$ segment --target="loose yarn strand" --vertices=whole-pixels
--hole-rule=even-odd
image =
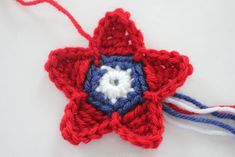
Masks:
[[[178,100],[182,100],[184,102],[190,103],[194,105],[195,105],[195,107],[202,109],[212,108],[214,107],[209,107],[206,105],[191,97],[187,95],[180,93],[175,93],[173,96],[173,98],[177,98]],[[235,114],[232,114],[224,112],[213,112],[209,114],[211,114],[211,115],[216,117],[218,118],[225,119],[229,119],[235,121]],[[178,106],[181,111],[183,111],[183,113],[189,113],[188,110],[185,110],[181,108]],[[234,106],[230,105],[231,106],[225,106],[223,107],[228,107],[232,109],[234,109]],[[218,106],[221,107],[223,106]],[[174,105],[176,105],[175,103]]]
[[[177,120],[172,118],[169,116],[165,114],[164,117],[165,121],[178,127],[181,128],[194,131],[194,132],[198,132],[199,133],[208,135],[213,136],[230,136],[234,137],[235,136],[231,133],[224,130],[220,130],[204,129],[200,128],[202,127],[197,127],[182,123],[183,122],[178,122]]]
[[[202,123],[210,125],[213,125],[218,127],[223,128],[223,129],[228,131],[234,135],[235,135],[235,128],[231,126],[228,124],[221,122],[217,120],[206,118],[194,116],[181,113],[177,112],[178,111],[174,110],[171,108],[165,103],[163,103],[163,110],[168,114],[174,117],[182,119],[187,120],[198,123]]]
[[[76,29],[77,29],[78,33],[89,41],[91,42],[92,41],[92,37],[83,30],[81,26],[71,14],[70,12],[60,5],[60,4],[53,0],[39,0],[29,1],[19,0],[15,0],[18,2],[22,5],[25,6],[31,6],[46,2],[47,3],[48,3],[54,7],[59,11],[68,17]]]
[[[194,108],[172,97],[169,97],[165,99],[165,102],[174,104],[179,107],[186,110],[194,113],[203,114],[209,114],[211,113],[220,111],[221,112],[225,112],[235,114],[235,109],[230,107],[219,107],[221,106],[207,108],[203,109],[200,109]]]

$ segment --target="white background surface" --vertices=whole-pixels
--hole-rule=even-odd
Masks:
[[[68,46],[87,46],[87,42],[78,34],[67,18],[63,16],[50,6],[45,4],[32,7],[22,7],[13,0],[0,0],[0,7],[0,125],[0,156],[5,157],[74,157],[102,157],[106,156],[121,157],[176,157],[181,156],[200,157],[230,157],[234,156],[235,138],[221,137],[203,135],[167,124],[163,142],[157,150],[146,150],[132,145],[120,139],[118,135],[113,133],[106,135],[101,139],[93,141],[86,145],[74,146],[63,140],[59,131],[59,124],[67,101],[65,97],[49,80],[43,66],[51,49]],[[194,66],[194,73],[179,90],[211,105],[228,104],[235,104],[235,1],[231,0],[163,0],[136,1],[130,0],[121,1],[99,0],[60,0],[59,2],[73,14],[88,33],[92,34],[93,30],[97,25],[99,19],[103,17],[106,11],[113,10],[118,7],[122,7],[130,12],[138,28],[142,30],[147,48],[177,50],[191,58],[191,62]]]

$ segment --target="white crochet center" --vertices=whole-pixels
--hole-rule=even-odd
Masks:
[[[127,97],[127,94],[132,91],[134,91],[134,90],[131,86],[131,69],[123,70],[121,70],[119,66],[117,66],[114,68],[107,66],[103,65],[105,66],[101,66],[101,69],[106,69],[107,71],[101,78],[99,81],[99,85],[96,89],[97,92],[102,92],[107,100],[107,98],[114,104],[117,100],[118,98]]]

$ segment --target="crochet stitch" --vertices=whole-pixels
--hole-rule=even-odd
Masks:
[[[139,63],[134,63],[133,58],[129,56],[102,56],[102,64],[101,68],[97,68],[93,64],[88,72],[87,79],[84,86],[85,91],[89,93],[89,97],[88,98],[89,102],[97,108],[106,113],[110,115],[112,112],[116,111],[122,115],[128,112],[129,110],[134,108],[138,104],[143,102],[142,94],[147,88],[145,81],[144,76],[142,69],[142,65]],[[121,92],[125,95],[119,96],[117,100],[116,97],[112,98],[114,96],[105,96],[109,94],[115,95]],[[114,85],[108,82],[113,82],[118,81],[120,85]],[[103,81],[103,77],[106,77],[106,82]],[[108,69],[112,71],[111,72],[107,72]],[[117,70],[113,70],[114,67]],[[119,75],[122,74],[122,76]]]
[[[145,49],[142,36],[139,30],[137,30],[133,22],[129,18],[129,13],[118,9],[112,12],[108,12],[104,18],[100,20],[99,25],[95,30],[94,39],[90,44],[89,48],[68,48],[52,51],[47,62],[45,67],[49,74],[50,78],[56,85],[59,89],[63,91],[70,101],[65,110],[65,114],[61,123],[61,130],[63,137],[73,144],[78,144],[82,142],[86,143],[93,139],[99,138],[104,134],[113,130],[117,132],[123,139],[127,140],[136,145],[146,148],[156,148],[162,140],[162,134],[164,129],[161,102],[165,97],[173,94],[178,87],[182,85],[188,75],[192,73],[192,67],[188,62],[188,58],[180,55],[176,52],[172,52],[152,50]],[[105,73],[94,66],[100,67],[104,64],[108,64],[112,67],[119,65],[121,69],[135,68],[131,65],[132,61],[134,65],[142,62],[146,82],[148,86],[148,91],[143,85],[143,94],[136,100],[129,105],[124,100],[116,106],[121,106],[119,111],[107,102],[99,95],[92,94],[98,85],[97,81]],[[111,58],[115,56],[133,56],[133,61],[124,57],[122,62],[126,62],[126,64],[121,64],[103,59],[102,64],[102,56],[110,56]],[[89,84],[93,84],[93,87],[89,88]],[[131,86],[134,88],[139,88],[139,86]],[[145,101],[141,101],[142,96]],[[135,103],[136,107],[132,107]],[[93,61],[95,65],[92,66]],[[85,82],[85,89],[83,86]]]
[[[111,12],[107,12],[104,18],[101,19],[97,28],[95,29],[93,37],[85,33],[77,22],[70,13],[53,0],[39,0],[32,2],[17,1],[24,5],[34,5],[42,2],[46,2],[51,4],[70,19],[80,34],[89,40],[89,48],[74,47],[76,48],[68,47],[54,50],[49,55],[48,60],[45,65],[45,68],[48,73],[51,80],[56,86],[60,90],[65,94],[69,101],[64,111],[64,115],[61,121],[60,129],[63,137],[72,144],[87,143],[93,139],[97,139],[108,132],[115,131],[122,138],[130,142],[135,145],[145,148],[155,148],[162,142],[162,135],[164,130],[162,108],[162,101],[168,96],[173,95],[178,87],[182,86],[186,79],[192,72],[192,67],[189,63],[188,57],[181,55],[175,51],[169,52],[165,50],[155,50],[145,48],[142,33],[136,27],[134,23],[130,18],[130,14],[122,9],[117,9]],[[131,86],[125,84],[126,92],[117,96],[108,96],[104,89],[99,88],[103,78],[108,72],[107,68],[101,68],[104,66],[124,72],[130,72],[130,75],[125,74],[125,78],[126,82],[118,82],[121,83],[128,83],[130,78]],[[111,82],[122,81],[120,77],[117,81],[113,78]]]

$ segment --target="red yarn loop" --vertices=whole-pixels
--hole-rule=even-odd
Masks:
[[[71,14],[72,13],[68,13],[70,12],[68,11],[63,7],[55,1],[53,0],[39,0],[29,1],[19,0],[15,0],[18,2],[22,5],[25,6],[31,6],[46,2],[47,3],[48,3],[54,7],[59,11],[68,17],[74,26],[77,30],[79,34],[85,38],[90,42],[92,41],[92,37],[83,30],[81,26]]]

